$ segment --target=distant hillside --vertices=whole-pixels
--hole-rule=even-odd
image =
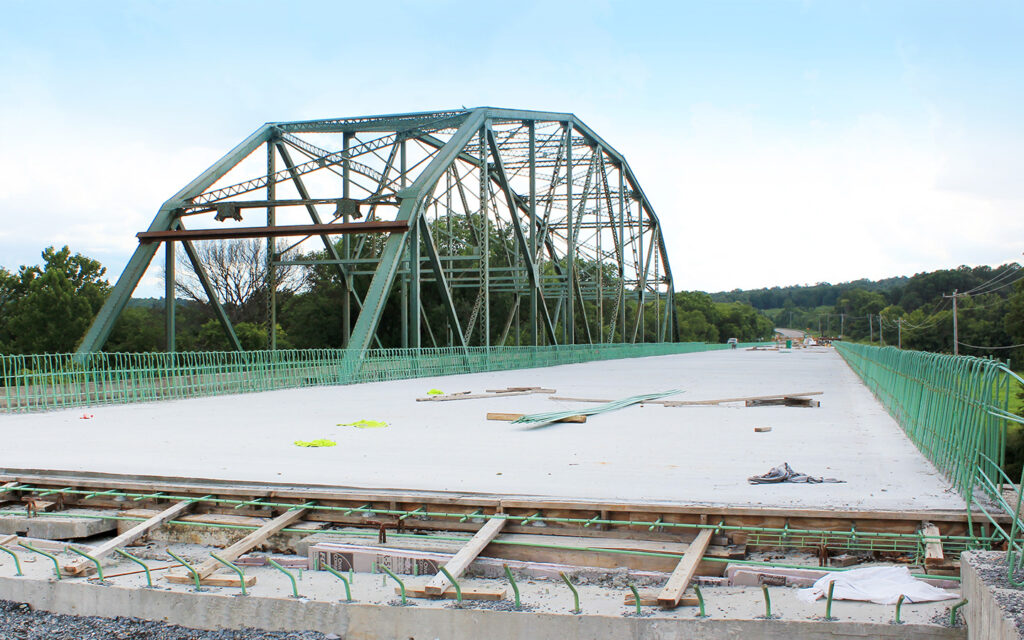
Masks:
[[[835,305],[845,292],[855,289],[885,293],[889,293],[906,285],[911,279],[905,275],[876,281],[864,279],[836,284],[820,283],[813,285],[799,285],[748,290],[736,289],[731,291],[712,293],[711,297],[716,302],[741,302],[749,304],[758,310],[775,309],[791,306],[806,308],[812,308]]]

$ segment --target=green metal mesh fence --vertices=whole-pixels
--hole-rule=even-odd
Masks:
[[[0,412],[35,411],[69,407],[140,402],[323,385],[334,385],[512,369],[540,367],[613,359],[669,355],[729,348],[722,344],[692,343],[650,343],[646,344],[584,345],[542,347],[496,347],[368,350],[362,359],[347,350],[331,349],[230,352],[117,353],[14,355],[0,356]]]
[[[1024,558],[1024,542],[1021,538],[1021,491],[1004,471],[1006,432],[1010,422],[1024,423],[1023,419],[1008,412],[1009,398],[1013,380],[1022,381],[999,360],[902,350],[892,347],[880,347],[836,342],[837,350],[891,414],[918,448],[950,481],[967,503],[969,520],[973,512],[981,512],[1007,543],[1011,568],[1017,564],[1012,558]]]

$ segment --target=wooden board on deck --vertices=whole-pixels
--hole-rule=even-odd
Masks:
[[[504,421],[514,421],[524,416],[526,414],[518,413],[487,413],[486,416],[487,420]],[[574,416],[571,416],[555,421],[561,423],[585,423],[587,420],[587,416],[583,415],[578,415]]]
[[[641,602],[641,606],[659,606],[658,593],[651,591],[639,591]],[[694,596],[685,595],[680,598],[678,606],[698,606],[699,602],[698,598]],[[635,603],[635,599],[631,591],[624,596],[624,604],[633,606]]]
[[[488,544],[497,537],[508,521],[502,517],[491,517],[482,527],[455,555],[452,559],[445,564],[445,569],[457,580],[465,570]],[[432,595],[440,595],[452,583],[444,573],[440,572],[425,586],[425,591]]]
[[[710,543],[712,533],[712,529],[702,529],[679,562],[666,585],[659,594],[658,599],[659,605],[665,607],[674,607],[678,606],[684,592],[689,585],[692,578],[695,574],[699,563]]]
[[[463,600],[499,600],[504,599],[507,591],[504,589],[498,589],[476,588],[464,587],[462,590],[462,596]],[[457,594],[454,588],[450,588],[443,592],[435,595],[427,593],[425,589],[414,587],[406,587],[406,596],[412,598],[422,598],[455,599]],[[400,588],[396,587],[395,589],[396,595],[401,593]]]
[[[241,582],[238,576],[234,574],[216,574],[205,577],[200,580],[200,584],[204,586],[229,587],[240,588]],[[190,572],[184,575],[178,574],[168,574],[164,576],[167,582],[179,584],[194,584],[195,580]],[[256,576],[245,575],[245,585],[248,587],[254,585],[257,581]]]

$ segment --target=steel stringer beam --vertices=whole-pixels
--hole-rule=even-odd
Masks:
[[[184,240],[182,244],[188,258],[214,310],[216,317],[233,349],[237,351],[244,351],[235,331],[233,325],[218,298],[210,280],[193,245],[190,241]]]
[[[77,349],[75,353],[84,354],[101,350],[135,289],[151,263],[159,244],[139,244],[106,301]],[[186,201],[207,189],[246,157],[270,139],[274,131],[273,126],[266,123],[191,182],[161,206],[147,231],[170,231],[176,220],[175,212],[185,205]]]
[[[535,258],[531,254],[529,241],[523,231],[519,217],[519,210],[526,208],[520,201],[519,197],[511,189],[493,130],[488,125],[487,129],[488,139],[494,161],[495,179],[499,186],[503,190],[513,223],[514,232],[520,249],[520,253],[524,260],[531,286],[536,293],[540,308],[548,335],[553,344],[557,344],[556,334],[541,287],[536,267]]]
[[[357,320],[350,339],[350,358],[356,358],[353,367],[361,360],[373,337],[379,324],[387,298],[395,279],[409,232],[391,234],[385,244],[378,265],[364,300],[364,307]],[[486,109],[481,108],[472,111],[448,142],[438,152],[410,187],[399,191],[398,196],[401,202],[396,220],[405,222],[411,226],[417,223],[422,210],[423,201],[433,190],[436,183],[466,145],[480,129],[486,116]]]

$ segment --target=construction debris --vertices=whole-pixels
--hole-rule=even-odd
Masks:
[[[465,392],[443,395],[438,395],[416,398],[417,402],[434,402],[471,399],[481,399],[514,396],[537,394],[549,394],[556,393],[557,390],[538,387],[511,387],[504,390],[488,390],[484,393],[476,394]]]
[[[526,414],[518,413],[492,413],[490,412],[486,414],[486,420],[501,421],[515,421],[523,417]],[[572,423],[585,423],[587,419],[586,415],[573,415],[557,421],[557,422]]]
[[[718,405],[728,403],[745,402],[747,406],[763,406],[749,403],[763,401],[770,404],[785,404],[789,406],[819,406],[819,404],[809,404],[810,401],[805,401],[806,396],[821,395],[825,392],[817,391],[815,392],[797,393],[766,395],[690,401],[672,400],[646,400],[641,404],[656,404],[668,407]],[[583,398],[552,396],[549,400],[572,402],[603,403],[612,402],[607,399]],[[787,400],[791,401],[795,404],[787,404]]]
[[[337,442],[327,439],[317,439],[310,441],[304,441],[298,440],[294,441],[294,445],[301,447],[331,447],[336,446]]]
[[[770,432],[773,428],[769,426],[759,426],[753,428],[754,432],[760,433],[765,432]]]
[[[676,389],[668,391],[634,396],[607,403],[591,409],[550,412],[527,415],[513,421],[517,423],[528,423],[540,426],[560,421],[565,418],[580,415],[592,415],[614,411],[633,405],[681,393],[681,390]]]
[[[816,477],[794,471],[785,461],[782,465],[773,468],[768,472],[762,475],[748,478],[749,484],[773,484],[789,482],[790,483],[806,483],[810,484],[827,483],[841,483],[846,481],[830,478]]]

